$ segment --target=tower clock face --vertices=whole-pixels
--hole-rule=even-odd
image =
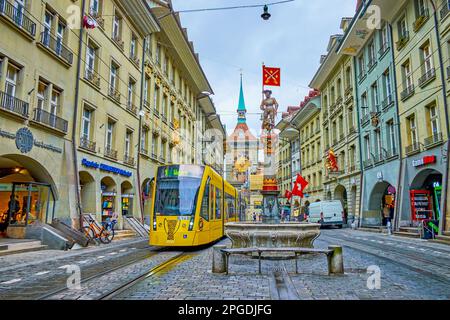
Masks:
[[[245,156],[241,156],[235,161],[235,165],[234,166],[236,171],[240,173],[246,172],[247,170],[251,165],[250,161]]]

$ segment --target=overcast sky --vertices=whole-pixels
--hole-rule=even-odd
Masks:
[[[238,104],[240,68],[243,72],[245,100],[248,112],[247,119],[248,125],[255,134],[260,134],[260,110],[262,79],[262,62],[268,66],[281,68],[282,86],[271,88],[280,105],[280,111],[285,111],[288,106],[299,105],[308,91],[308,86],[319,65],[320,55],[325,54],[330,35],[340,33],[340,22],[342,17],[352,17],[355,11],[356,0],[297,0],[293,2],[268,7],[272,16],[269,21],[261,20],[262,8],[257,8],[181,14],[182,25],[187,28],[189,37],[194,43],[195,52],[199,53],[201,63],[215,93],[213,99],[219,114],[229,133],[234,129],[237,119],[236,109]],[[260,4],[275,2],[271,0],[172,0],[175,11],[189,9],[222,7],[226,6]]]

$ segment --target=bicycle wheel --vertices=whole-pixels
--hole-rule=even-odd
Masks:
[[[85,236],[89,238],[89,241],[90,243],[93,242],[94,238],[95,234],[94,236],[94,231],[88,226],[84,226],[83,228],[83,232]]]
[[[100,235],[100,241],[104,243],[104,244],[108,244],[109,243],[113,240],[114,236],[114,229],[103,229]]]

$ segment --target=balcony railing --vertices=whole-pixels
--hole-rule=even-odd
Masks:
[[[36,108],[38,109],[34,109],[34,113],[33,120],[39,123],[41,123],[61,131],[65,133],[67,133],[68,129],[68,121],[65,120],[61,118],[42,109]]]
[[[375,154],[374,157],[374,162],[376,163],[383,162],[385,158],[383,154],[381,153],[377,154]]]
[[[85,79],[89,81],[95,85],[95,86],[100,87],[100,78],[99,76],[94,70],[86,69],[85,74]]]
[[[45,31],[41,33],[41,37],[40,42],[43,46],[47,48],[53,53],[60,58],[65,62],[70,65],[73,63],[73,53],[62,43],[62,39],[58,39],[49,33],[51,32]]]
[[[135,165],[135,161],[134,157],[132,157],[127,154],[125,154],[124,157],[124,163],[128,165],[133,166]]]
[[[87,150],[92,152],[96,152],[96,142],[90,141],[88,137],[86,136],[82,136],[80,139],[80,147]]]
[[[124,42],[121,38],[120,35],[113,35],[112,39],[117,45],[121,50],[124,50]]]
[[[144,155],[148,156],[149,154],[149,150],[146,149],[141,147],[140,153],[143,155]]]
[[[131,103],[127,103],[126,109],[130,112],[135,115],[137,115],[137,109],[136,105],[135,105]]]
[[[376,58],[372,58],[374,59],[370,60],[367,66],[368,70],[370,70],[375,66],[377,62]]]
[[[121,95],[119,91],[115,88],[111,87],[109,89],[109,96],[118,102],[120,102]]]
[[[398,156],[398,151],[394,148],[390,149],[389,148],[386,152],[386,159],[394,158],[394,157]]]
[[[5,0],[0,0],[0,16],[6,17],[19,28],[23,30],[27,33],[33,37],[36,35],[36,25],[28,16],[25,12],[25,9],[22,7],[21,9],[17,8],[9,2]]]
[[[429,83],[432,80],[436,77],[436,73],[435,68],[432,68],[424,73],[419,79],[419,86],[422,87]]]
[[[366,168],[370,167],[374,164],[373,163],[372,159],[367,159],[363,161],[363,167]]]
[[[424,140],[424,145],[425,147],[429,147],[442,142],[443,140],[443,134],[441,133],[436,133],[431,136],[425,139]]]
[[[397,48],[398,52],[399,51],[406,45],[410,38],[408,30],[407,32],[406,30],[404,34],[400,36],[399,40],[396,42]]]
[[[415,153],[420,151],[420,143],[416,142],[417,143],[413,143],[413,144],[406,147],[405,148],[405,152],[406,154],[410,154]]]
[[[401,97],[402,101],[406,100],[411,97],[415,93],[415,89],[414,85],[411,85],[407,87],[401,92]]]
[[[105,149],[104,155],[109,158],[111,158],[117,160],[117,154],[118,154],[117,150],[113,150],[111,146],[106,146]]]
[[[394,102],[391,94],[390,94],[383,100],[382,105],[382,109],[384,110],[386,109],[394,103],[392,102]]]
[[[361,122],[363,125],[370,121],[371,116],[370,114],[366,114],[362,116],[361,121]]]
[[[160,114],[158,110],[159,109],[154,108],[153,110],[153,114],[158,118],[160,118]]]
[[[355,126],[351,126],[349,130],[349,135],[356,133],[356,127]]]
[[[447,3],[445,3],[443,7],[440,11],[441,20],[444,20],[447,16],[450,11],[449,4]]]
[[[387,43],[383,43],[379,51],[379,56],[382,57],[389,49],[390,48],[389,43],[385,42]]]
[[[358,80],[361,82],[366,76],[366,72],[367,71],[363,70],[359,73],[358,78]]]
[[[0,91],[0,108],[24,117],[28,117],[29,104],[26,102],[9,95],[7,93]]]

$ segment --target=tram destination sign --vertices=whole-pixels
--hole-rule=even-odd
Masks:
[[[202,178],[204,171],[204,167],[195,165],[174,165],[170,166],[165,166],[158,168],[158,179],[176,179],[181,177],[190,178]]]

